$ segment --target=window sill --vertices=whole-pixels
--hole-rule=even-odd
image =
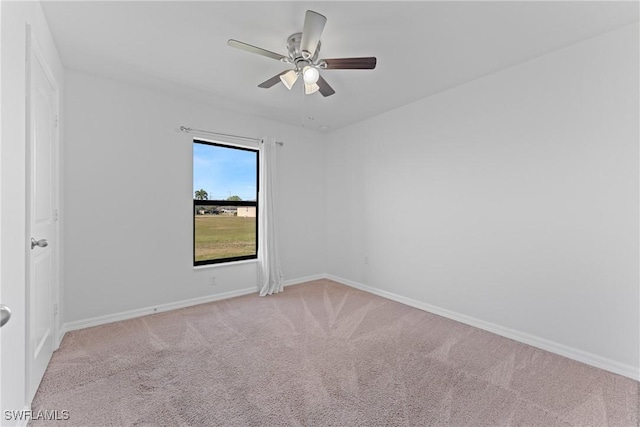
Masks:
[[[213,264],[202,265],[196,266],[192,266],[194,271],[214,268],[227,267],[240,265],[247,264],[257,263],[258,259],[251,259],[247,260],[233,261],[228,262]]]

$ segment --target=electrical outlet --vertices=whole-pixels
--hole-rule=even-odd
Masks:
[[[364,264],[367,265],[369,264],[369,258],[370,257],[366,256],[364,258]]]
[[[217,276],[212,276],[210,280],[210,286],[217,286],[218,284],[216,277]]]
[[[58,304],[56,303],[54,303],[53,308],[53,312],[54,316],[57,316],[58,314]]]

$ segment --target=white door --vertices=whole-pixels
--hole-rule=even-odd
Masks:
[[[57,272],[57,150],[57,139],[58,101],[57,86],[48,67],[36,46],[32,42],[30,52],[30,86],[28,102],[28,137],[29,161],[28,179],[29,183],[28,216],[31,239],[28,264],[27,289],[28,319],[27,324],[27,398],[30,403],[35,394],[53,353],[55,337],[54,307]]]

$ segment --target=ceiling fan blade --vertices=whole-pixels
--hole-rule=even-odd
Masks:
[[[269,79],[259,85],[258,86],[258,87],[263,88],[269,88],[273,86],[281,81],[280,77],[285,74],[289,72],[291,70],[286,70]]]
[[[306,10],[305,19],[302,34],[300,45],[300,49],[302,50],[305,57],[310,58],[314,56],[317,47],[326,22],[326,17],[316,12],[310,10]]]
[[[325,97],[332,96],[335,92],[335,91],[326,81],[321,75],[316,83],[319,88],[320,93]]]
[[[363,57],[359,58],[346,58],[328,59],[324,59],[323,62],[326,66],[321,66],[321,68],[328,69],[375,69],[377,62],[376,57]]]
[[[249,44],[232,39],[227,42],[229,46],[267,57],[278,60],[282,60],[286,57],[280,54],[263,49]]]

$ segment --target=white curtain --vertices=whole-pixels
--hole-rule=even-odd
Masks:
[[[283,291],[283,277],[280,267],[277,245],[277,217],[276,210],[277,206],[276,197],[276,154],[277,148],[275,138],[265,137],[262,141],[260,152],[260,185],[258,209],[259,224],[258,259],[258,281],[260,297]]]

